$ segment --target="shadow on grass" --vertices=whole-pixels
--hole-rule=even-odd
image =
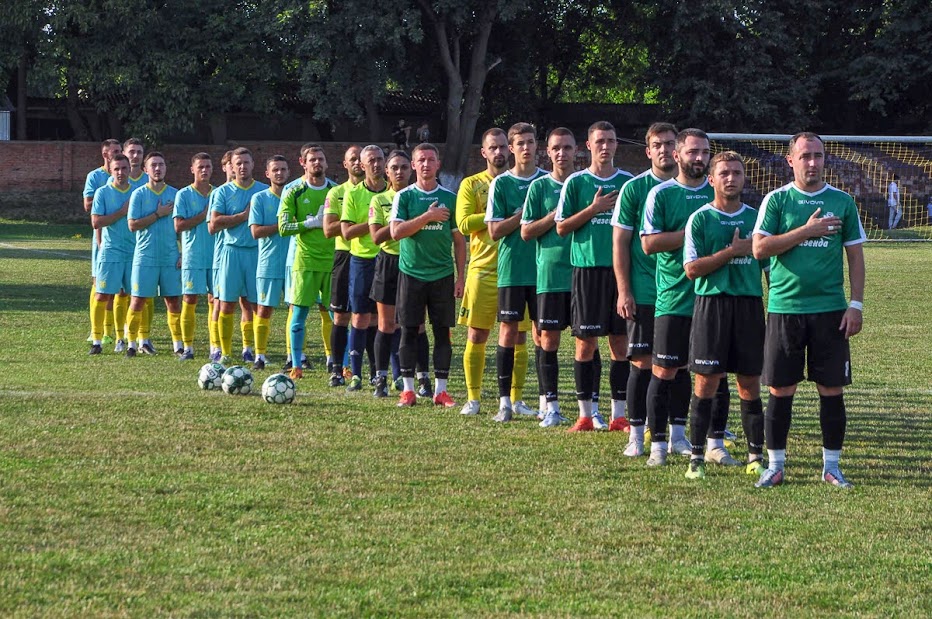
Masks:
[[[86,312],[89,287],[69,286],[57,284],[4,284],[0,293],[0,311],[13,311],[28,312],[33,311],[46,313],[52,310],[59,312]]]
[[[70,239],[79,234],[86,239],[90,240],[91,229],[89,221],[85,225],[73,224],[62,225],[56,224],[19,222],[15,223],[0,223],[0,242],[11,242],[27,240],[48,239]]]
[[[8,259],[27,260],[69,260],[90,261],[90,246],[87,250],[69,249],[52,249],[44,250],[28,248],[17,248],[4,246],[5,241],[0,240],[0,258]]]

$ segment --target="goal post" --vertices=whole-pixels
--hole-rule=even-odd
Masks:
[[[863,225],[869,240],[912,241],[932,241],[932,136],[878,136],[822,135],[826,150],[825,181],[851,194],[856,201]],[[710,133],[712,151],[735,150],[745,158],[748,183],[742,198],[756,208],[767,193],[793,180],[792,170],[785,158],[788,150],[789,134],[756,134]],[[899,203],[899,217],[891,205],[891,182],[896,185]]]

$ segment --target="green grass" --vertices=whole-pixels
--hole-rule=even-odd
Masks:
[[[849,423],[843,470],[858,486],[848,493],[820,484],[820,438],[813,387],[801,388],[789,447],[788,484],[772,491],[758,491],[742,471],[711,467],[704,483],[684,480],[685,458],[660,471],[621,457],[624,436],[609,434],[570,435],[522,420],[502,428],[492,423],[494,357],[489,353],[483,416],[469,418],[424,406],[402,411],[367,395],[325,390],[322,369],[302,381],[293,406],[273,407],[254,397],[233,397],[196,390],[196,365],[181,365],[168,354],[129,361],[109,352],[98,358],[87,358],[88,237],[81,227],[0,223],[0,593],[0,616],[416,616],[481,615],[706,617],[925,616],[932,614],[930,410],[932,406],[932,324],[928,290],[932,277],[932,245],[869,245],[865,330],[853,343],[855,383],[847,396]],[[284,311],[273,317],[273,358],[279,363]],[[162,311],[153,326],[157,348],[169,350]],[[571,389],[568,338],[564,345],[563,388]],[[460,400],[465,396],[461,373],[455,369],[450,392]],[[464,331],[455,330],[455,367],[459,369]],[[562,406],[575,410],[568,393]]]

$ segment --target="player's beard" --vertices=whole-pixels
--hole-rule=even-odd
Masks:
[[[709,168],[708,163],[703,164],[693,163],[688,163],[684,164],[680,163],[680,170],[687,179],[697,180],[707,176]]]
[[[497,156],[493,157],[492,164],[493,167],[499,170],[504,169],[507,165],[507,158],[503,156]]]

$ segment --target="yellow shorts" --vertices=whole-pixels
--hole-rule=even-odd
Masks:
[[[497,277],[494,273],[490,275],[467,272],[465,288],[458,319],[458,324],[479,329],[489,330],[497,324],[498,302],[498,294]],[[532,324],[526,312],[524,319],[519,324],[519,332],[525,332],[530,331]]]

